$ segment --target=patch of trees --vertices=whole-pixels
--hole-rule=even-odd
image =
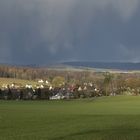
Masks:
[[[49,81],[51,81],[55,78],[53,77],[62,77],[69,83],[73,83],[71,82],[76,81],[80,83],[86,81],[88,81],[93,80],[93,76],[96,77],[101,77],[101,75],[99,74],[93,73],[95,72],[90,72],[85,70],[81,71],[58,70],[54,69],[40,68],[23,67],[10,66],[6,66],[2,65],[0,67],[0,77],[9,78],[25,79],[28,80],[45,79],[49,79]]]

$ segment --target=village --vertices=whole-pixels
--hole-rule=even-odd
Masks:
[[[69,85],[69,86],[65,84],[55,87],[50,84],[47,80],[45,81],[41,79],[39,80],[38,81],[38,85],[34,86],[30,84],[26,84],[25,87],[20,87],[20,86],[13,83],[10,85],[3,84],[1,89],[0,90],[0,99],[9,100],[13,99],[14,100],[31,100],[44,99],[48,100],[63,99],[67,99],[82,98],[98,96],[100,96],[99,88],[98,90],[93,83],[85,83],[82,85]]]
[[[67,83],[64,79],[63,77],[58,76],[51,82],[47,80],[39,79],[38,80],[36,85],[28,84],[24,85],[26,86],[22,86],[19,84],[13,83],[9,85],[5,83],[1,86],[0,91],[0,99],[7,100],[60,100],[64,99],[68,100],[70,99],[89,98],[104,96],[107,96],[126,95],[138,95],[140,94],[140,90],[139,81],[133,81],[133,79],[128,80],[124,81],[126,83],[122,83],[122,81],[113,80],[110,75],[111,74],[107,74],[105,78],[100,81],[99,83],[91,81],[78,83]],[[133,83],[135,84],[130,84]]]

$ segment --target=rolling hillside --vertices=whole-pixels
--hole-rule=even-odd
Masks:
[[[77,67],[87,67],[92,68],[103,69],[107,69],[122,70],[129,70],[127,71],[134,70],[140,70],[140,63],[128,63],[122,62],[124,63],[118,62],[88,62],[88,61],[86,62],[82,61],[84,62],[80,61],[76,61],[74,62],[64,62],[63,64],[65,65]]]

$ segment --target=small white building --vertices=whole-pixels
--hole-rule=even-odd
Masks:
[[[28,88],[32,88],[32,85],[28,84],[27,83],[25,87]]]
[[[60,93],[58,93],[54,96],[50,97],[51,100],[60,100],[65,98],[65,96],[64,96]]]
[[[82,88],[80,87],[79,86],[78,91],[82,91]]]
[[[51,86],[50,85],[49,90],[52,90],[54,88]]]
[[[40,85],[40,88],[44,88],[44,85]]]
[[[45,82],[41,79],[37,81],[39,82],[37,83],[43,83]]]
[[[7,89],[8,87],[8,85],[7,84],[3,84],[2,87],[2,88]]]

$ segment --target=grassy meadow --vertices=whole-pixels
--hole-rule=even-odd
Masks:
[[[0,140],[140,140],[140,96],[117,96],[115,97],[104,97],[93,99],[74,100],[66,101],[0,101]]]
[[[0,78],[0,86],[1,88],[3,84],[10,85],[14,83],[19,85],[24,86],[27,84],[31,84],[34,85],[38,84],[37,81],[28,80],[24,80],[15,78],[16,79],[12,78]]]

